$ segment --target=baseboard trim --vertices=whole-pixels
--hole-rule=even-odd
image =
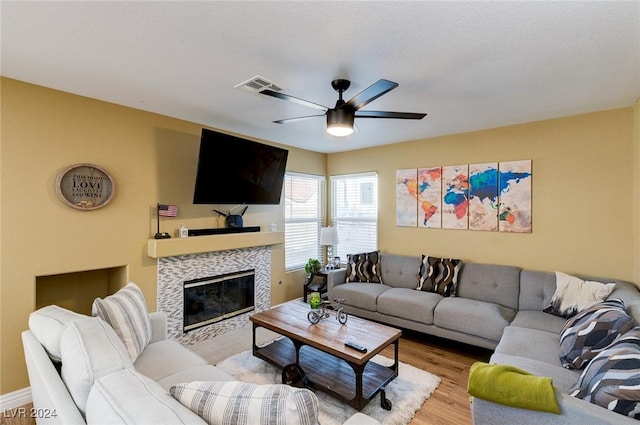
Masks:
[[[0,395],[0,410],[11,409],[17,408],[32,402],[32,399],[30,387],[28,387],[9,393]]]

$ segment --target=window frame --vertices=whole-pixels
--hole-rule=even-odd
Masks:
[[[337,254],[340,258],[342,264],[346,263],[348,254],[360,252],[370,252],[378,249],[378,226],[379,190],[378,173],[373,171],[330,176],[331,190],[331,225],[337,228],[340,242],[337,246]],[[338,195],[342,198],[341,202],[345,202],[345,196],[351,196],[352,202],[356,202],[362,205],[369,205],[369,207],[362,210],[360,216],[346,216],[341,213],[341,204],[338,200]],[[345,193],[338,194],[340,180],[349,184],[349,179],[353,179],[353,185],[358,186],[358,190],[344,188]],[[372,185],[368,194],[363,192],[363,185]],[[365,181],[370,178],[375,178],[375,181]],[[363,230],[363,225],[367,225]],[[350,207],[348,210],[353,211]]]
[[[317,258],[323,263],[323,252],[319,243],[320,233],[320,228],[323,226],[326,219],[326,177],[321,175],[288,171],[285,174],[285,182],[283,186],[283,193],[285,237],[285,271],[289,271],[298,270],[304,267],[309,258]],[[303,180],[315,181],[318,196],[315,210],[317,215],[311,217],[290,217],[295,204],[287,194],[288,186],[292,180],[296,178]],[[309,237],[315,239],[315,245],[313,249],[297,246],[297,240],[305,240]],[[294,234],[291,229],[291,225],[298,225],[303,229],[298,234]],[[307,250],[305,254],[296,253],[291,259],[292,251],[296,249],[302,251]],[[309,225],[314,228],[312,231],[303,228]],[[288,200],[291,200],[292,204],[288,204]],[[309,243],[302,243],[302,245],[309,245]]]

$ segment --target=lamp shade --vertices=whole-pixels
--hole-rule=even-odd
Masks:
[[[333,227],[324,227],[320,229],[320,245],[335,245],[339,243],[337,228]]]

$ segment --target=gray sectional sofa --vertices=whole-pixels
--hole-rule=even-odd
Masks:
[[[567,319],[543,312],[550,303],[556,288],[556,276],[554,272],[526,270],[511,266],[471,263],[464,263],[459,271],[456,296],[445,297],[437,293],[416,290],[418,270],[421,263],[421,257],[380,253],[377,266],[382,283],[346,282],[346,268],[330,271],[327,281],[329,299],[341,298],[345,300],[343,305],[348,313],[391,325],[494,350],[489,362],[513,365],[536,375],[552,377],[561,411],[560,415],[511,407],[476,398],[472,402],[472,415],[475,424],[583,424],[592,423],[607,424],[638,423],[634,420],[569,395],[567,391],[579,378],[581,371],[562,368],[559,357],[560,333]],[[619,298],[624,301],[627,311],[634,319],[637,326],[640,321],[640,293],[633,284],[615,279],[588,278],[601,282],[616,282],[616,287],[608,298]]]

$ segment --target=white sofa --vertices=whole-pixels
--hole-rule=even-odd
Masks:
[[[66,359],[72,353],[63,353],[60,364],[51,358],[57,357],[51,341],[62,338],[69,323],[62,318],[58,323],[58,331],[38,329],[23,331],[22,336],[34,407],[39,413],[38,423],[65,424],[107,423],[206,424],[200,417],[183,406],[168,393],[170,387],[175,384],[194,381],[232,381],[233,377],[206,362],[199,356],[174,341],[166,339],[166,318],[162,312],[149,313],[152,329],[152,340],[132,366],[128,367],[126,358],[122,361],[108,359],[114,352],[113,347],[119,341],[113,341],[113,335],[100,319],[81,316],[74,319],[83,328],[77,333],[85,335],[78,339],[77,354],[95,362],[92,371],[90,365],[76,358]],[[62,367],[69,368],[68,364],[72,364],[75,371],[77,386],[86,388],[71,390],[71,384],[60,375]],[[50,313],[60,307],[49,306],[35,313]],[[41,342],[36,335],[43,331],[48,333],[47,340]],[[73,392],[77,398],[86,397],[84,403],[74,400]],[[66,311],[60,310],[53,315],[65,315]],[[102,391],[100,393],[94,383],[99,383]],[[81,353],[81,349],[91,352]],[[73,350],[70,346],[67,352]]]
[[[78,314],[56,306],[48,306],[30,314],[29,329],[23,332],[22,337],[34,408],[38,413],[37,424],[155,424],[207,424],[203,418],[180,402],[170,394],[171,387],[179,384],[197,382],[227,382],[232,384],[233,377],[207,362],[192,351],[167,337],[165,315],[160,312],[149,313],[151,338],[136,359],[132,361],[120,337],[108,323],[100,318]],[[287,414],[286,424],[308,424],[317,422],[318,410],[317,398],[310,390],[287,387],[290,392],[304,395],[287,398],[287,412],[295,411],[293,417]],[[374,419],[359,413],[348,419],[347,424],[379,424]]]

